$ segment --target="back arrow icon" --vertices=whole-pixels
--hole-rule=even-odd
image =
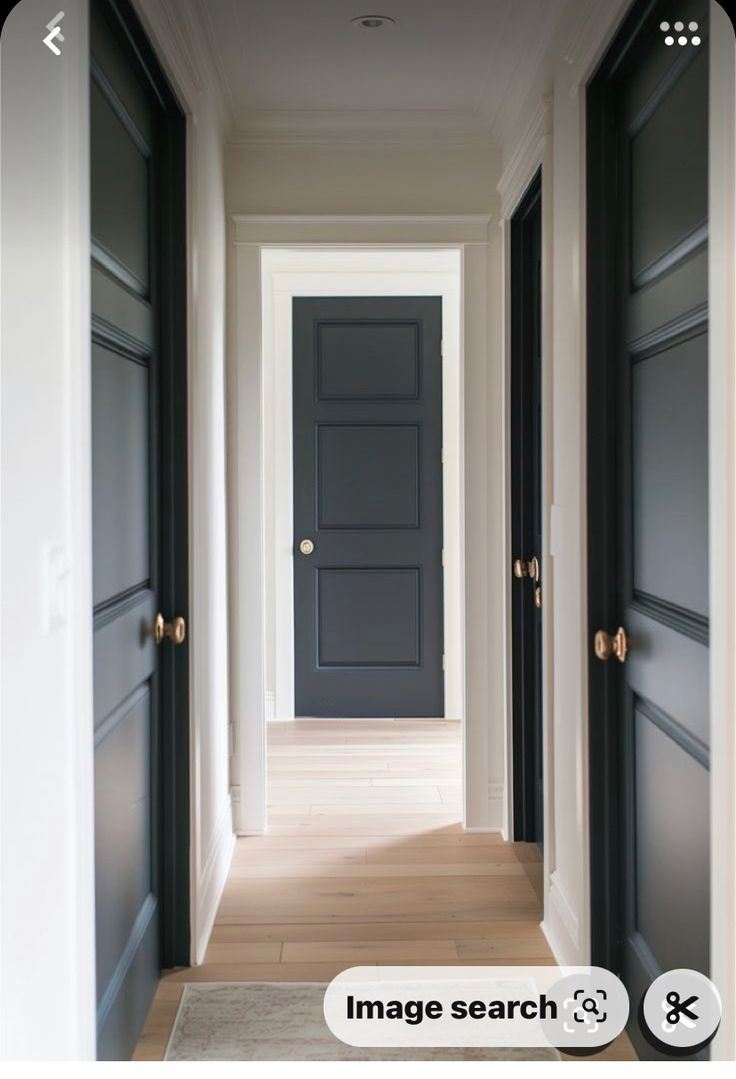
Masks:
[[[61,11],[45,26],[49,31],[48,35],[43,39],[43,43],[57,56],[61,55],[61,51],[54,43],[54,39],[58,39],[60,43],[64,41],[64,37],[61,31],[59,24],[64,17],[65,13]]]

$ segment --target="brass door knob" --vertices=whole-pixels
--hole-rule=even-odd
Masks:
[[[527,577],[536,581],[539,579],[539,563],[537,557],[533,556],[529,562],[518,558],[514,561],[513,566],[514,576],[521,579]]]
[[[304,555],[311,555],[314,550],[314,544],[312,540],[307,538],[302,540],[299,545],[300,552]]]
[[[620,663],[624,663],[629,649],[629,643],[627,635],[623,627],[619,627],[613,636],[603,630],[597,630],[594,639],[594,648],[596,657],[602,661],[606,661],[614,654]]]
[[[156,644],[159,645],[163,642],[164,638],[168,638],[176,645],[182,644],[186,636],[186,624],[184,618],[180,616],[176,617],[170,622],[165,621],[163,616],[159,611],[154,622],[152,635]]]

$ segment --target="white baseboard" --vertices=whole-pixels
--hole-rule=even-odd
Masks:
[[[485,813],[477,813],[476,818],[485,819],[485,823],[474,825],[464,824],[464,831],[470,833],[491,833],[504,835],[504,818],[505,784],[501,783],[489,783],[487,797],[487,809]]]
[[[504,783],[489,783],[488,790],[489,820],[489,831],[496,831],[503,834],[504,830],[505,806],[506,792]]]
[[[587,961],[581,955],[579,922],[573,908],[560,885],[559,879],[556,873],[552,873],[545,908],[545,915],[541,927],[556,960],[561,965],[577,965]]]
[[[237,836],[248,836],[263,835],[266,827],[259,824],[255,825],[241,820],[242,807],[241,796],[241,789],[239,785],[231,785],[232,821],[232,826],[234,831]]]
[[[196,905],[195,932],[192,944],[192,963],[197,966],[203,962],[217,911],[229,870],[235,843],[235,836],[232,825],[233,813],[229,795],[212,833],[196,889]]]
[[[273,721],[275,717],[275,694],[271,691],[266,691],[265,696],[265,719],[267,723]]]

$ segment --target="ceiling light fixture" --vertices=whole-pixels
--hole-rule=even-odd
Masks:
[[[356,29],[374,30],[395,24],[396,20],[391,17],[383,15],[364,15],[351,19],[351,23]]]

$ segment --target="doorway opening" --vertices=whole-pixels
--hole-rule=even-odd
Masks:
[[[264,248],[261,253],[262,302],[265,651],[265,712],[268,728],[269,781],[284,785],[270,750],[287,738],[301,745],[307,728],[334,740],[340,720],[348,731],[382,743],[380,773],[363,776],[368,786],[378,785],[395,737],[424,762],[435,750],[421,751],[433,738],[430,726],[422,737],[411,719],[440,723],[454,749],[437,782],[406,784],[399,796],[446,818],[448,809],[462,819],[461,754],[463,708],[462,593],[460,250],[385,250]],[[395,809],[386,789],[366,799]],[[444,792],[451,803],[442,803],[441,785],[458,787]],[[343,764],[348,780],[356,769]]]

